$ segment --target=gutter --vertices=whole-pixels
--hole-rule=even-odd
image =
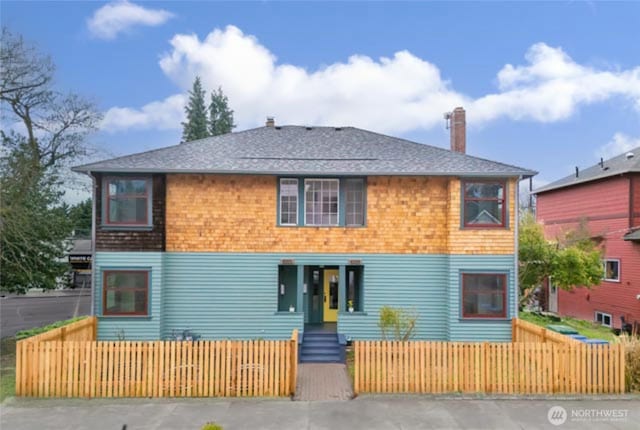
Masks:
[[[96,191],[97,187],[96,182],[96,178],[91,173],[91,171],[87,171],[88,176],[90,176],[92,181],[92,218],[91,241],[91,316],[96,316],[95,308],[96,278],[95,274],[96,250]]]
[[[514,279],[515,291],[514,298],[515,296],[514,313],[514,318],[518,318],[519,292],[519,246],[518,242],[519,226],[519,213],[520,209],[519,192],[519,187],[520,181],[524,178],[521,174],[517,180],[515,193],[516,195],[514,223],[515,223],[514,230]]]

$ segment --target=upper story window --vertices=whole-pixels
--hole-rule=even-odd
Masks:
[[[365,203],[364,180],[360,178],[355,179],[345,179],[346,199],[346,226],[360,226],[364,225],[364,213]]]
[[[606,259],[603,261],[604,271],[604,281],[620,282],[620,260],[614,259]]]
[[[462,318],[505,318],[507,305],[506,299],[507,295],[507,278],[506,274],[494,273],[462,273]]]
[[[104,221],[104,225],[125,226],[146,226],[151,224],[151,178],[107,177],[104,181],[105,212]]]
[[[339,179],[305,179],[305,224],[317,226],[334,226],[338,225],[339,187]]]
[[[297,225],[298,221],[298,179],[282,178],[280,181],[280,225]]]
[[[135,315],[144,316],[148,315],[149,277],[149,270],[105,270],[103,273],[103,315],[111,315],[124,316]]]
[[[333,178],[280,178],[279,183],[278,224],[282,226],[294,226],[298,225],[315,226],[361,226],[365,225],[366,203],[366,183],[364,178],[347,178],[343,179]],[[299,186],[299,181],[303,181],[304,187]]]
[[[462,182],[463,190],[463,225],[466,227],[482,227],[486,228],[497,227],[504,227],[506,224],[506,210],[505,195],[506,183],[501,181],[467,180]]]

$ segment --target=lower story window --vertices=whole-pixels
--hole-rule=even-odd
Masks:
[[[103,273],[103,315],[110,315],[123,316],[134,315],[148,315],[149,277],[149,270],[105,270]]]
[[[611,314],[604,313],[602,312],[596,311],[595,314],[595,321],[603,325],[603,326],[610,327],[612,326],[612,318]]]
[[[462,318],[505,318],[506,314],[507,278],[506,274],[468,273],[462,273]]]
[[[363,266],[346,266],[346,306],[347,312],[351,306],[354,311],[364,311],[363,306],[363,293],[362,289],[363,275]]]

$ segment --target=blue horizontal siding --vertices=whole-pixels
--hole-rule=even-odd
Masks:
[[[382,306],[402,307],[417,312],[418,318],[414,339],[476,341],[506,341],[511,339],[510,321],[466,321],[460,319],[460,270],[503,271],[509,273],[509,298],[508,317],[513,316],[515,309],[514,256],[454,255],[322,254],[132,253],[97,253],[95,270],[117,267],[150,267],[152,271],[151,316],[145,319],[121,318],[100,318],[99,335],[101,339],[115,339],[118,330],[123,329],[127,339],[155,339],[168,337],[175,330],[189,329],[207,339],[276,339],[289,338],[293,329],[303,330],[304,312],[278,312],[278,266],[282,258],[293,259],[297,265],[347,265],[349,259],[360,259],[364,266],[363,311],[352,314],[341,312],[338,318],[338,331],[351,339],[380,339],[379,311]],[[101,279],[96,280],[96,311],[101,311]]]
[[[157,252],[96,252],[94,265],[95,271],[95,279],[93,292],[96,314],[98,318],[98,338],[102,340],[116,340],[123,335],[126,340],[156,340],[160,338],[162,290],[163,282],[163,262],[164,254]],[[150,288],[149,297],[149,317],[126,317],[102,316],[102,271],[112,269],[150,269]]]

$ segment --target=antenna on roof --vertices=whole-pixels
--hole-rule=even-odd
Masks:
[[[575,177],[578,178],[579,176],[579,169],[576,165],[575,170]]]
[[[443,115],[443,117],[445,121],[445,129],[448,130],[450,129],[450,121],[452,116],[452,112],[445,112]]]
[[[599,164],[602,170],[603,168],[604,170],[604,161],[602,157],[601,156]]]

